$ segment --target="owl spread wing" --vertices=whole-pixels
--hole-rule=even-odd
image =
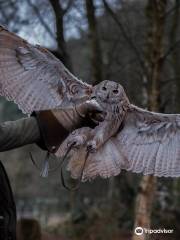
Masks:
[[[166,177],[176,177],[180,176],[180,115],[176,114],[162,114],[150,112],[144,110],[136,107],[134,107],[134,111],[128,114],[124,124],[124,128],[119,132],[115,138],[116,144],[120,148],[120,152],[124,158],[124,162],[121,167],[127,170],[138,173],[142,173],[146,175],[152,174],[159,177],[165,176]]]
[[[132,105],[132,109],[128,112],[118,133],[112,137],[95,153],[90,154],[87,160],[83,175],[83,181],[95,178],[97,175],[105,178],[117,175],[120,173],[121,169],[127,169],[125,170],[147,175],[151,174],[160,177],[164,176],[167,177],[180,177],[180,115],[176,114],[162,114],[146,111]],[[69,163],[68,169],[71,171],[72,177],[78,178],[82,168],[82,164],[85,156],[84,149],[81,149],[80,158],[78,151],[73,155],[73,159]]]
[[[25,113],[30,113],[34,111],[52,109],[71,106],[72,104],[72,98],[70,98],[69,91],[71,82],[85,85],[85,84],[72,75],[56,57],[47,50],[39,46],[33,46],[21,38],[10,32],[0,25],[0,95],[5,96],[9,100],[11,100],[18,104],[19,108]]]

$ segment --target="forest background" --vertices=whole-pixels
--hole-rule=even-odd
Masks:
[[[61,0],[0,0],[0,23],[27,40],[34,44],[39,44],[49,49],[78,77],[92,84],[96,84],[105,79],[116,81],[123,85],[132,103],[151,110],[169,113],[180,113],[180,0]],[[43,160],[45,153],[36,146],[32,145],[0,154],[0,158],[5,165],[9,175],[15,196],[18,213],[18,218],[32,218],[38,220],[44,231],[69,239],[105,240],[114,239],[147,239],[147,234],[140,237],[135,235],[133,229],[137,226],[156,229],[162,228],[173,229],[174,233],[170,235],[162,235],[162,239],[180,239],[180,180],[176,179],[147,177],[123,171],[119,176],[107,180],[98,179],[90,183],[81,184],[77,193],[69,192],[61,186],[59,172],[52,174],[46,179],[42,179],[30,160],[29,152],[33,153],[39,163]],[[7,102],[4,98],[0,98],[0,122],[18,119],[24,116],[14,103]]]

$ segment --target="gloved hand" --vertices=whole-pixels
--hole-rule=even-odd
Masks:
[[[47,111],[42,111],[38,113],[36,113],[36,117],[38,121],[39,126],[41,130],[41,135],[44,141],[46,147],[50,152],[55,151],[57,150],[60,145],[65,139],[69,134],[70,132],[74,131],[74,130],[85,126],[94,127],[98,124],[99,121],[102,121],[103,118],[100,116],[96,116],[98,114],[102,114],[102,110],[98,103],[94,100],[90,100],[85,102],[84,102],[71,108],[59,109]],[[93,115],[95,115],[96,122],[91,120]]]
[[[77,113],[82,117],[86,117],[87,115],[90,116],[90,117],[93,121],[97,123],[97,122],[102,121],[104,120],[105,114],[102,109],[101,107],[95,99],[90,99],[92,100],[89,100],[81,104],[75,106]]]
[[[5,151],[22,146],[33,143],[39,143],[42,148],[50,151],[54,146],[57,147],[59,146],[69,132],[77,128],[81,128],[81,123],[80,118],[84,118],[84,122],[86,116],[90,116],[90,118],[94,120],[92,121],[98,124],[98,122],[103,120],[103,113],[101,108],[99,104],[94,100],[90,100],[76,106],[76,112],[74,115],[74,110],[68,109],[62,110],[58,110],[57,118],[53,115],[53,111],[44,111],[37,113],[33,116],[28,118],[24,118],[16,121],[7,122],[0,124],[0,152]],[[63,122],[67,121],[67,119],[63,117],[65,116],[70,118],[69,123],[69,128],[66,129],[62,126],[61,121],[56,120],[59,118]]]

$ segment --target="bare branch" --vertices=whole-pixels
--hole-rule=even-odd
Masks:
[[[43,17],[40,12],[37,6],[30,1],[32,0],[27,0],[27,4],[28,3],[30,7],[32,7],[33,10],[37,16],[40,22],[45,29],[52,38],[55,39],[55,35],[54,34],[51,30],[47,23],[45,22]]]
[[[96,20],[95,11],[96,9],[94,5],[94,1],[92,0],[86,0],[85,3],[87,16],[88,24],[88,30],[90,42],[91,52],[91,62],[93,73],[94,80],[94,84],[96,84],[102,81],[103,77],[102,70],[102,55],[100,43],[100,40],[98,36],[97,22]]]
[[[65,9],[63,9],[63,14],[66,14],[72,6],[72,5],[74,1],[75,0],[69,0]]]
[[[179,48],[180,43],[180,39],[176,41],[168,50],[164,55],[162,58],[162,61],[165,61],[169,55],[175,51],[178,46]]]
[[[65,65],[72,73],[72,66],[70,57],[67,50],[67,46],[64,35],[64,14],[62,6],[59,0],[49,0],[49,2],[51,5],[54,13],[56,25],[56,37],[58,48],[58,50],[61,56],[61,59]]]
[[[176,9],[180,7],[180,3],[176,3],[175,6],[174,6],[169,10],[165,13],[164,18],[166,18],[173,13]]]
[[[146,66],[145,68],[144,61],[141,59],[140,54],[138,50],[131,39],[130,38],[127,34],[123,26],[114,12],[109,5],[106,0],[102,0],[105,8],[107,12],[108,12],[119,28],[123,35],[123,36],[128,43],[130,47],[131,47],[135,54],[141,67],[142,67],[142,69],[145,75],[147,75]]]
[[[3,18],[2,20],[4,24],[8,25],[10,22],[11,20],[11,22],[15,19],[17,10],[16,4],[11,0],[5,2],[1,1],[0,2],[0,12]],[[11,8],[11,11],[8,12],[4,10],[7,9],[4,7],[8,7]]]

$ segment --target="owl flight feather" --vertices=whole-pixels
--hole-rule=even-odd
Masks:
[[[18,104],[19,108],[25,113],[31,113],[34,111],[72,107],[73,104],[82,102],[88,99],[92,91],[92,86],[81,81],[68,71],[68,69],[62,64],[63,63],[47,50],[37,45],[33,46],[23,39],[5,29],[4,27],[0,26],[0,95],[4,96],[9,100],[11,100]]]

